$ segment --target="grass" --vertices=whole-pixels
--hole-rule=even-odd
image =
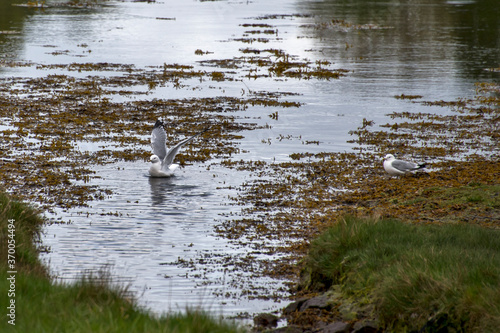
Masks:
[[[413,215],[419,215],[425,218],[426,221],[436,220],[440,223],[444,222],[449,223],[468,222],[484,225],[489,225],[494,226],[500,220],[500,216],[498,212],[500,208],[500,185],[493,184],[487,185],[475,182],[472,182],[464,186],[450,187],[433,187],[422,190],[420,195],[409,200],[404,200],[399,207]]]
[[[500,325],[500,231],[466,224],[422,225],[407,224],[393,219],[362,219],[346,216],[312,242],[306,265],[308,289],[340,288],[344,299],[356,298],[363,294],[374,305],[374,316],[382,326],[391,331],[436,331],[443,327],[455,331],[495,332]]]
[[[13,200],[6,194],[0,192],[0,260],[0,299],[2,306],[0,326],[0,332],[139,332],[239,332],[243,331],[234,324],[217,319],[202,311],[189,310],[184,314],[176,313],[157,316],[138,306],[126,287],[114,284],[109,274],[105,269],[94,273],[85,274],[74,284],[55,283],[49,278],[46,268],[39,262],[37,244],[44,221],[35,210],[20,202]],[[15,263],[9,268],[8,244],[11,239],[15,240]],[[11,311],[7,307],[10,303],[15,300],[15,325],[9,323],[14,317],[5,316]],[[9,220],[14,220],[15,231],[9,233]],[[15,275],[15,288],[7,278]],[[18,273],[8,273],[14,270]]]

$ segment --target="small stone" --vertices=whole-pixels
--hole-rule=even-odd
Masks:
[[[294,325],[290,325],[290,326],[281,327],[276,329],[271,332],[275,333],[302,333],[305,331],[299,327]]]
[[[304,302],[308,300],[308,298],[301,298],[296,301],[291,303],[283,309],[283,314],[286,316],[291,314],[296,311],[298,311]]]
[[[279,318],[276,316],[272,314],[266,313],[262,313],[254,317],[254,325],[258,327],[268,328],[272,328],[277,326],[277,323]]]
[[[322,295],[310,299],[306,301],[301,305],[300,310],[301,311],[305,311],[306,309],[313,308],[318,308],[323,309],[331,307],[328,303],[328,298],[326,295]]]
[[[326,322],[319,320],[321,321],[316,322],[313,326],[314,331],[317,332],[323,332],[323,330],[328,324]]]
[[[322,333],[348,333],[351,327],[351,324],[346,323],[342,322],[335,322],[325,326],[321,332]]]

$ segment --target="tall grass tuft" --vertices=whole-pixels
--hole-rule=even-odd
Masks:
[[[500,231],[468,225],[412,225],[389,219],[375,220],[345,217],[319,237],[312,243],[306,266],[310,276],[310,287],[317,287],[316,281],[327,281],[326,287],[339,284],[345,297],[362,294],[368,295],[375,306],[377,318],[383,326],[392,330],[434,330],[444,326],[461,331],[495,332],[500,326]]]
[[[40,233],[44,220],[38,214],[39,212],[34,208],[19,201],[15,200],[8,195],[0,191],[0,238],[1,242],[0,255],[0,265],[7,265],[7,259],[8,221],[12,219],[15,226],[16,254],[16,264],[17,268],[23,267],[27,269],[37,270],[38,273],[45,274],[45,269],[39,269],[37,246],[40,240]]]

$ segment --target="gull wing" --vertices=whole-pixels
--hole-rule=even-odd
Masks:
[[[158,156],[161,161],[164,160],[167,155],[166,144],[166,133],[163,127],[163,122],[159,120],[157,120],[154,126],[153,130],[151,134],[151,146],[153,150],[153,153]]]
[[[182,146],[187,143],[194,139],[197,136],[207,131],[209,129],[205,129],[205,130],[198,133],[188,138],[181,141],[169,150],[162,163],[162,169],[168,169],[168,167],[172,164],[175,157]]]
[[[404,172],[410,171],[414,170],[419,169],[419,165],[416,164],[416,163],[399,160],[394,160],[391,165],[396,169],[401,171]]]

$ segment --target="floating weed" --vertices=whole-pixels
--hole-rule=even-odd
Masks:
[[[256,20],[272,20],[283,19],[287,19],[304,18],[313,17],[313,15],[311,14],[300,14],[297,13],[293,14],[272,14],[255,17]]]
[[[341,19],[333,19],[323,22],[319,22],[303,25],[303,27],[307,27],[312,28],[318,30],[337,30],[341,31],[362,30],[388,29],[390,27],[385,27],[374,24],[355,24],[351,22]]]
[[[398,122],[390,124],[384,124],[380,126],[391,131],[371,131],[363,126],[349,133],[357,138],[349,142],[358,144],[370,150],[382,153],[386,151],[413,150],[415,155],[428,156],[428,158],[443,158],[449,155],[460,154],[465,155],[472,154],[479,149],[483,151],[492,153],[498,150],[498,125],[500,118],[498,96],[494,101],[492,96],[485,104],[484,94],[479,94],[474,100],[462,100],[446,102],[442,101],[434,102],[423,101],[422,105],[450,107],[456,112],[451,115],[443,115],[423,113],[396,112],[389,115],[392,119],[403,119]],[[484,92],[478,89],[478,93]],[[409,121],[401,121],[405,118]]]
[[[245,31],[245,34],[277,34],[277,31],[272,29],[267,29],[265,30],[253,30]]]
[[[411,100],[416,99],[420,99],[424,96],[418,95],[408,95],[403,94],[394,96],[396,99],[407,99]]]
[[[240,49],[240,52],[246,55],[253,55],[249,57],[234,57],[233,59],[200,61],[200,63],[207,66],[215,66],[230,69],[246,69],[248,72],[248,77],[255,79],[261,77],[273,77],[277,78],[284,77],[299,79],[337,79],[346,74],[349,70],[341,69],[333,69],[331,63],[325,60],[319,60],[314,63],[307,60],[300,61],[294,56],[289,54],[282,50],[269,48],[265,49],[251,48],[248,47]],[[259,38],[241,38],[232,40],[246,43],[259,42],[266,43],[269,41]],[[262,72],[261,69],[268,70]]]
[[[240,24],[240,26],[245,27],[250,27],[267,28],[273,28],[273,26],[268,24],[264,24],[247,23],[243,24]]]
[[[32,78],[5,78],[0,81],[0,115],[8,127],[0,132],[4,140],[0,144],[5,162],[0,165],[0,178],[6,187],[28,200],[38,202],[49,210],[55,205],[67,208],[74,206],[87,205],[90,200],[101,199],[110,195],[109,190],[90,185],[96,176],[91,170],[77,167],[84,161],[86,165],[101,165],[121,160],[126,161],[147,160],[150,154],[149,141],[143,138],[149,136],[151,124],[156,118],[167,118],[176,132],[169,131],[168,142],[174,142],[210,126],[210,130],[191,144],[192,154],[178,154],[178,162],[183,165],[195,162],[205,162],[214,157],[229,157],[239,152],[238,140],[242,138],[237,132],[259,128],[255,123],[241,122],[231,113],[256,106],[285,108],[298,107],[299,103],[282,100],[288,93],[249,92],[245,98],[222,97],[175,100],[131,100],[123,102],[112,102],[112,96],[117,94],[127,96],[145,94],[159,86],[170,84],[177,88],[183,87],[182,80],[193,78],[220,81],[232,79],[224,72],[218,71],[207,72],[196,70],[191,66],[173,63],[141,70],[127,64],[97,63],[73,64],[62,65],[43,65],[29,64],[39,70],[58,69],[62,73]],[[81,78],[73,77],[63,72],[115,72],[116,75],[94,75]],[[80,151],[78,142],[95,142],[100,145],[97,151]],[[121,87],[145,86],[143,91],[135,89],[128,91]],[[79,185],[80,180],[86,185]]]

